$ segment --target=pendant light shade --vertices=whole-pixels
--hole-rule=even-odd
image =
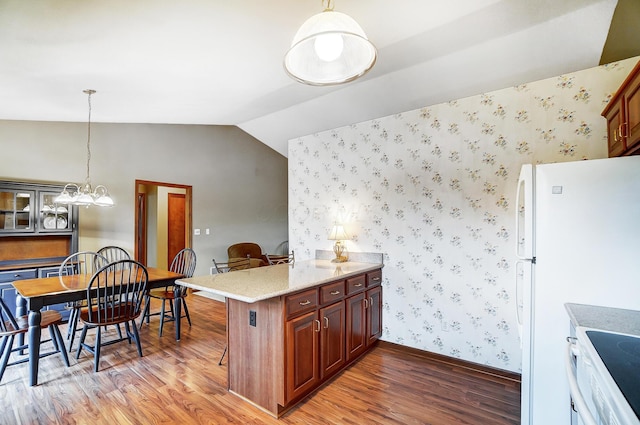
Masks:
[[[352,81],[368,72],[375,64],[377,53],[375,46],[370,42],[360,25],[352,18],[345,14],[333,11],[333,7],[330,0],[326,9],[305,21],[296,34],[284,59],[285,70],[294,79],[305,84],[320,86],[341,84]]]

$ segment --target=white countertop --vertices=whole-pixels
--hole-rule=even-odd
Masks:
[[[328,260],[308,260],[296,262],[291,265],[285,264],[247,269],[227,273],[199,276],[177,280],[176,283],[194,289],[249,303],[255,302],[283,295],[351,276],[382,268],[384,264],[378,263],[352,262],[334,263]]]

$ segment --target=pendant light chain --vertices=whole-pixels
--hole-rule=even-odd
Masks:
[[[96,91],[91,89],[87,89],[82,92],[88,95],[88,111],[87,134],[87,140],[86,144],[87,148],[86,177],[84,184],[80,185],[73,183],[69,183],[65,185],[61,193],[54,199],[54,203],[75,205],[88,207],[94,205],[104,207],[110,207],[114,206],[114,202],[105,186],[101,184],[96,186],[94,190],[91,185],[90,176],[90,169],[91,151],[90,147],[91,135],[91,116],[92,110],[91,101],[91,97]]]
[[[86,179],[85,183],[90,183],[90,166],[91,152],[90,148],[91,130],[91,96],[96,90],[84,90],[84,92],[88,94],[88,116],[87,139],[87,166],[86,168],[87,172]]]

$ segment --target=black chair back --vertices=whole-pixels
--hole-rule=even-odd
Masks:
[[[148,275],[146,268],[140,263],[133,260],[121,260],[102,267],[91,279],[87,291],[88,309],[87,313],[88,323],[96,325],[105,325],[125,322],[137,318],[141,312],[141,305],[147,285]]]

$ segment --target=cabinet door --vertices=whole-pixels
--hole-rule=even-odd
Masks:
[[[320,319],[322,327],[321,334],[320,351],[321,380],[324,379],[341,369],[345,362],[345,305],[343,300],[327,307],[320,309]]]
[[[621,104],[613,107],[606,116],[608,133],[608,147],[609,157],[616,157],[622,155],[626,148],[624,137],[623,137],[625,133],[622,131],[621,125],[623,121],[623,110]]]
[[[317,311],[313,311],[286,322],[285,340],[286,342],[286,403],[305,394],[319,383],[318,338],[320,328],[320,324]]]
[[[350,361],[360,355],[366,348],[366,339],[365,296],[363,292],[350,297],[346,301],[346,353],[347,361]]]
[[[625,97],[625,112],[626,120],[623,125],[626,137],[626,149],[630,151],[636,149],[640,143],[640,74],[637,74],[635,78],[630,85]]]
[[[368,302],[367,315],[367,345],[369,345],[377,340],[382,334],[382,286],[377,286],[367,291]]]
[[[34,219],[35,191],[8,188],[0,190],[0,232],[33,232],[35,228]]]
[[[39,232],[64,232],[72,230],[72,219],[73,209],[71,205],[64,205],[55,203],[54,200],[59,194],[59,192],[55,192],[39,191],[39,210],[37,216]]]

